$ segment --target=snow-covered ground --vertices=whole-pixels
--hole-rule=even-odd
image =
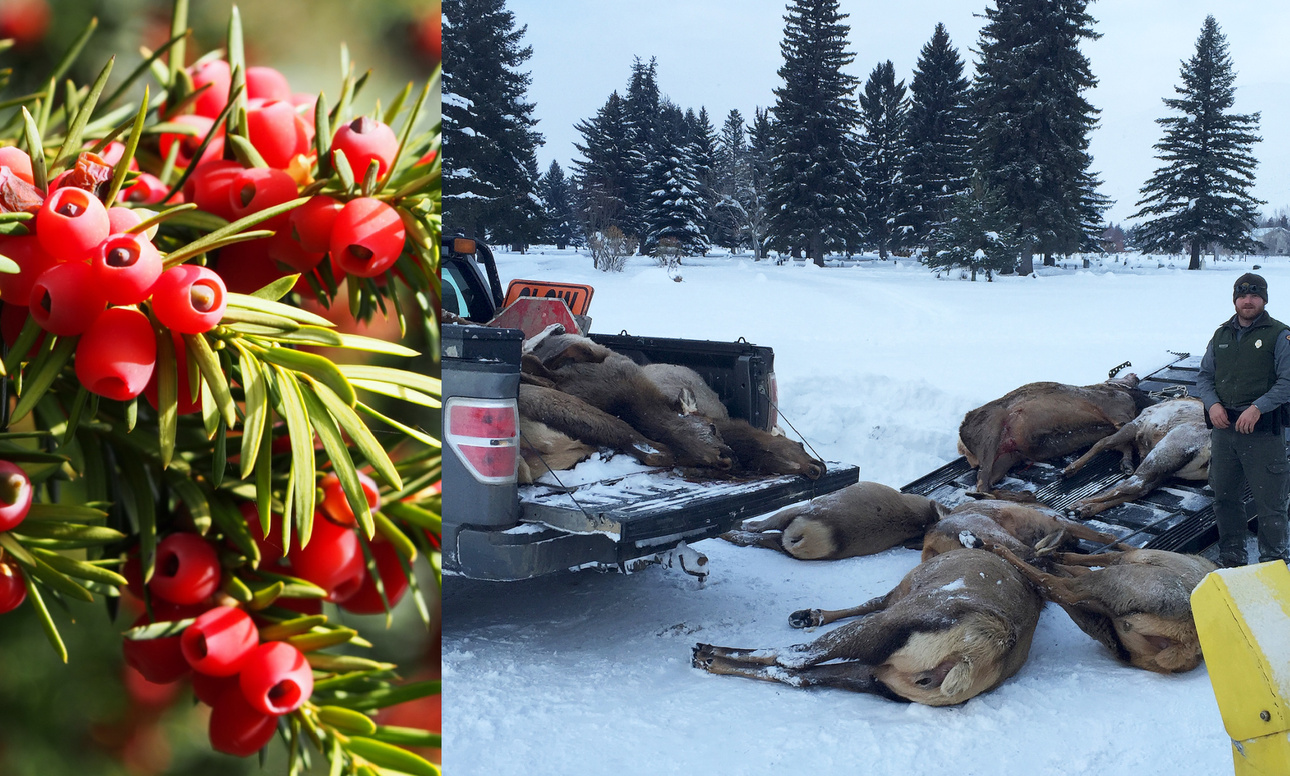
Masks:
[[[677,571],[654,568],[628,576],[587,572],[509,585],[446,580],[443,646],[446,770],[453,774],[875,774],[1230,774],[1231,752],[1205,669],[1164,677],[1119,664],[1054,605],[1044,611],[1025,667],[1000,687],[956,708],[930,708],[832,689],[811,690],[703,673],[689,666],[694,642],[746,647],[780,647],[819,637],[789,628],[787,613],[804,607],[842,608],[884,593],[918,563],[918,552],[897,548],[873,557],[805,563],[771,551],[710,540],[696,546],[710,557],[711,575],[704,587]],[[672,274],[638,257],[620,274],[597,273],[586,255],[539,249],[526,255],[500,254],[502,282],[515,278],[584,282],[596,287],[591,310],[594,331],[754,342],[774,347],[783,417],[827,459],[859,464],[862,478],[898,487],[955,458],[956,430],[965,412],[1031,380],[1096,383],[1125,360],[1143,375],[1171,359],[1168,350],[1200,352],[1217,325],[1232,314],[1231,282],[1258,263],[1270,285],[1269,313],[1290,316],[1290,262],[1285,258],[1209,261],[1201,272],[1185,271],[1186,259],[1130,257],[1125,264],[1093,259],[1091,268],[1039,268],[1037,277],[1000,277],[990,284],[936,276],[911,260],[866,260],[823,269],[791,261],[783,266],[726,256],[689,259]]]

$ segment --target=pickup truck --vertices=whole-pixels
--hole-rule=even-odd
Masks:
[[[444,572],[480,580],[516,581],[568,570],[595,568],[630,570],[648,562],[676,559],[687,572],[703,577],[706,559],[687,548],[689,543],[721,534],[742,520],[836,490],[859,481],[858,467],[831,462],[819,480],[790,476],[694,481],[666,471],[633,472],[607,481],[568,487],[557,484],[516,484],[519,432],[517,401],[523,332],[483,325],[494,318],[505,299],[492,252],[481,241],[446,237],[442,254],[443,303],[448,321],[443,327],[444,462],[443,516]],[[592,339],[642,363],[679,363],[699,371],[734,416],[766,430],[776,423],[773,350],[744,342],[721,342],[622,335],[591,334]]]

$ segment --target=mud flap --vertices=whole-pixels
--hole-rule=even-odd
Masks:
[[[1202,650],[1225,728],[1232,740],[1236,776],[1290,773],[1290,637],[1290,571],[1282,560],[1209,573],[1192,594],[1191,603]]]

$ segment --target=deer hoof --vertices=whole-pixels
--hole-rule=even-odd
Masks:
[[[804,609],[793,612],[789,616],[790,627],[802,629],[800,628],[816,627],[823,624],[823,616],[821,610],[817,609]]]
[[[706,670],[711,666],[714,656],[712,645],[699,643],[693,648],[692,661],[693,667]]]

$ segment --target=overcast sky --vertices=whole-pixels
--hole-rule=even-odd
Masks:
[[[567,170],[582,138],[573,125],[593,116],[613,90],[624,93],[634,57],[657,57],[660,91],[683,108],[706,108],[717,129],[733,107],[750,120],[755,107],[771,107],[778,85],[785,0],[507,0],[534,54],[525,66],[533,78],[529,94],[547,144],[537,152],[543,172],[554,158]],[[1255,196],[1266,201],[1265,213],[1290,207],[1290,51],[1285,42],[1290,26],[1290,4],[1185,0],[1106,0],[1089,4],[1101,38],[1083,45],[1100,85],[1086,95],[1102,116],[1091,140],[1094,170],[1100,173],[1104,193],[1116,202],[1106,214],[1109,221],[1122,222],[1134,211],[1140,187],[1158,165],[1152,145],[1160,139],[1156,118],[1168,115],[1161,98],[1174,96],[1182,61],[1191,57],[1205,16],[1213,12],[1226,38],[1237,75],[1236,111],[1262,113]],[[890,58],[908,87],[921,48],[930,38],[936,22],[943,22],[971,75],[985,0],[842,0],[851,30],[849,50],[856,55],[849,73],[864,80],[875,65]]]

